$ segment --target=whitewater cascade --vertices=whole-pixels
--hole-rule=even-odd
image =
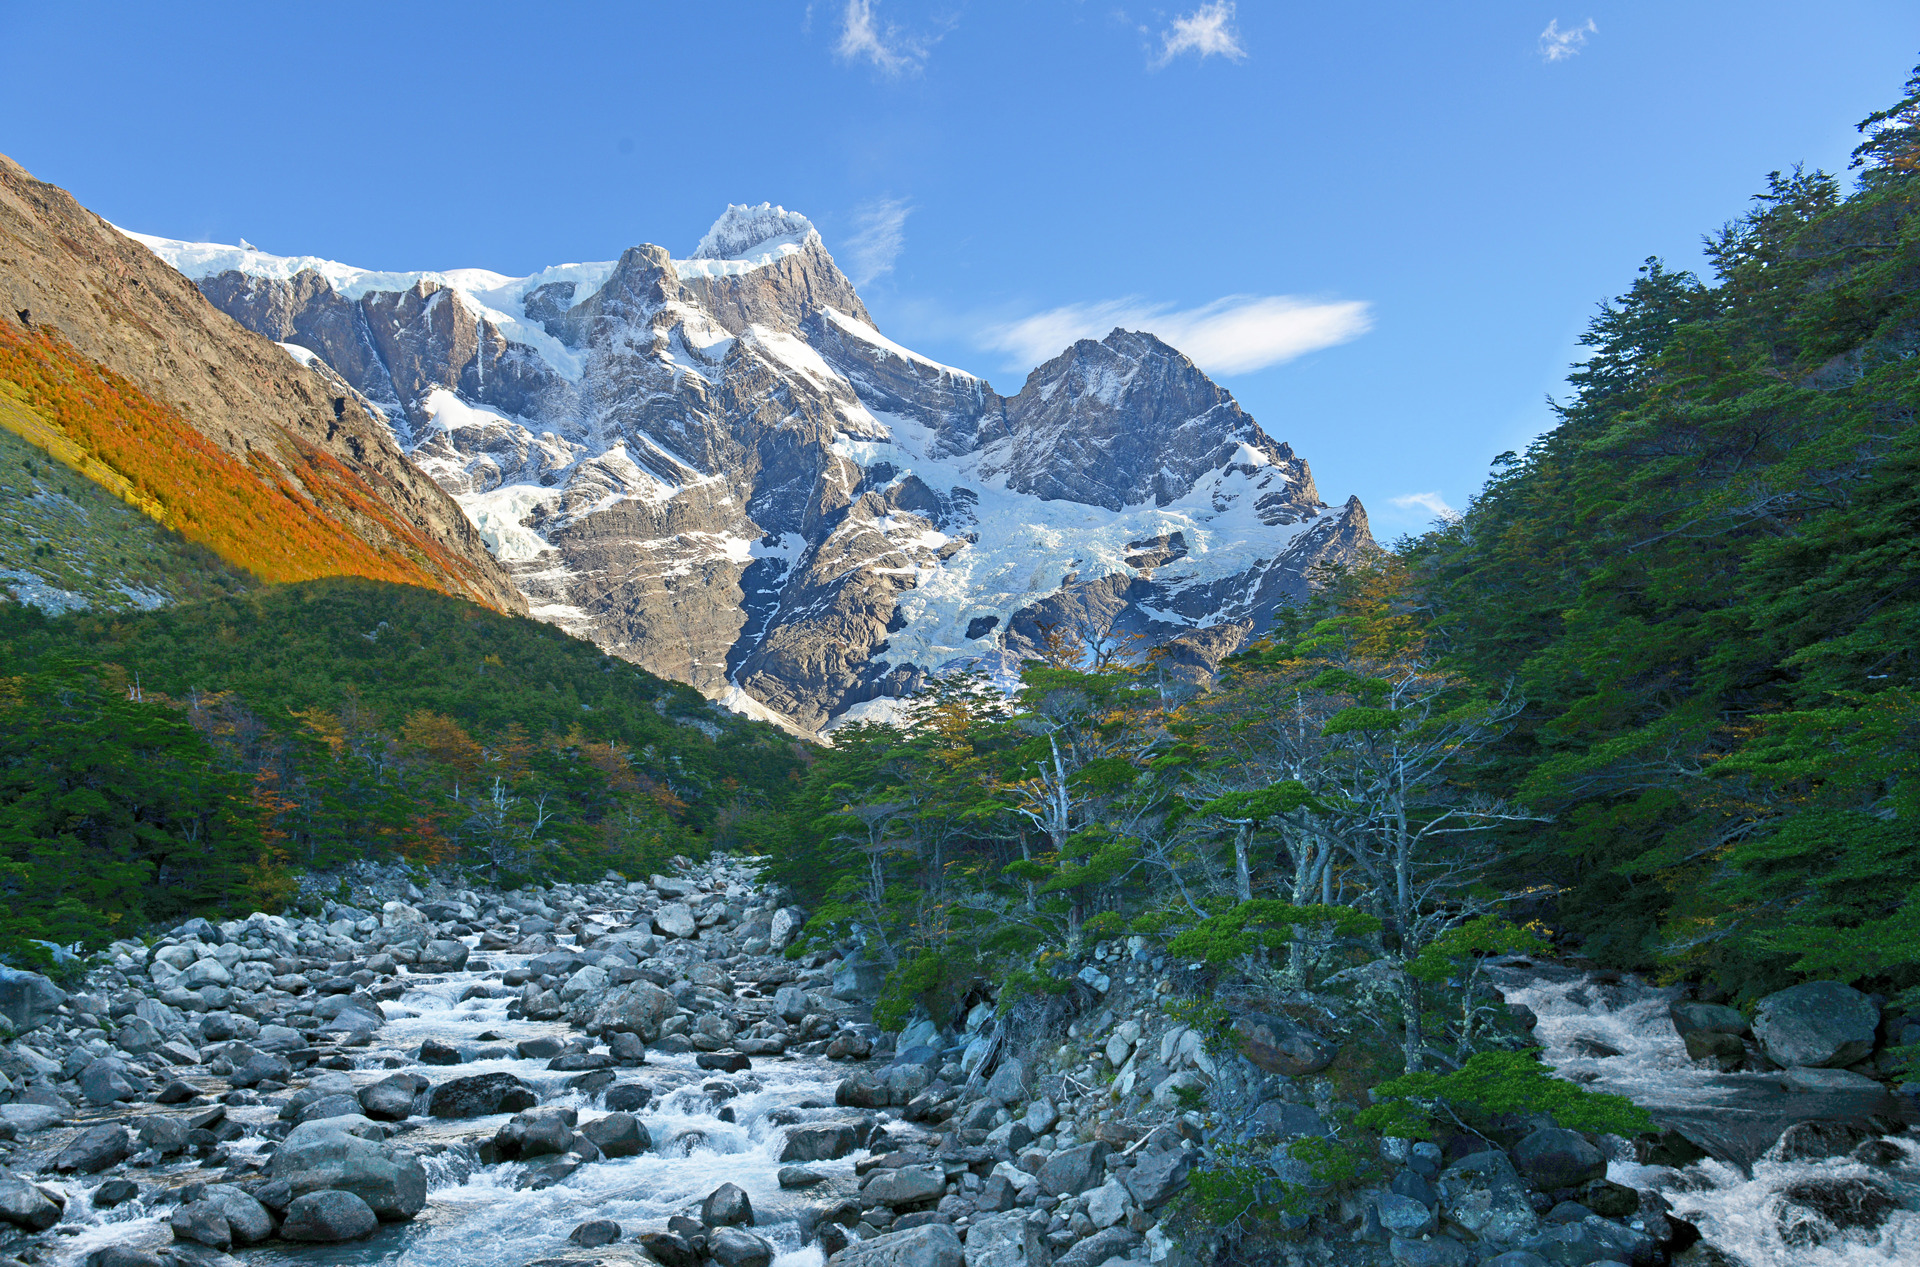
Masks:
[[[1747,1267],[1868,1267],[1920,1262],[1920,1137],[1901,1120],[1902,1106],[1885,1090],[1801,1085],[1788,1073],[1716,1073],[1692,1062],[1668,1015],[1669,1004],[1684,996],[1679,989],[1653,987],[1628,974],[1588,971],[1512,959],[1491,969],[1505,1000],[1533,1010],[1543,1057],[1563,1075],[1597,1090],[1628,1096],[1708,1156],[1684,1165],[1647,1164],[1620,1148],[1608,1168],[1612,1182],[1662,1193],[1677,1216],[1700,1229],[1703,1246],[1689,1252],[1701,1267],[1734,1261]]]

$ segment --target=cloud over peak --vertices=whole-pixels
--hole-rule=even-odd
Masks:
[[[1064,306],[987,328],[977,337],[984,347],[1007,354],[1022,369],[1050,360],[1080,338],[1101,338],[1116,327],[1151,332],[1183,353],[1207,372],[1228,375],[1254,371],[1357,338],[1372,327],[1368,304],[1358,301],[1317,302],[1294,296],[1234,295],[1188,309],[1148,303],[1136,297]]]
[[[904,249],[904,223],[913,209],[906,200],[883,198],[865,204],[854,213],[855,231],[847,242],[845,250],[848,275],[856,286],[865,286],[875,279],[893,270],[895,261]]]
[[[1163,67],[1182,54],[1192,53],[1201,59],[1217,55],[1232,61],[1241,61],[1247,57],[1234,24],[1235,4],[1230,0],[1211,0],[1189,15],[1177,17],[1162,34],[1162,48],[1154,66]]]
[[[1578,54],[1584,46],[1589,36],[1597,33],[1597,25],[1591,17],[1583,24],[1565,29],[1560,29],[1557,18],[1551,20],[1539,38],[1539,53],[1546,62],[1553,63],[1568,59]]]
[[[929,42],[910,35],[894,24],[880,22],[874,11],[877,0],[847,0],[843,13],[840,35],[835,47],[835,57],[848,62],[867,62],[891,78],[920,72],[929,51]]]

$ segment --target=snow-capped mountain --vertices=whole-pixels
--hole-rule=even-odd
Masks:
[[[463,506],[539,616],[730,705],[813,733],[844,717],[876,714],[926,672],[969,661],[1007,668],[1034,651],[1047,626],[1176,644],[1171,661],[1203,673],[1268,621],[1276,604],[1304,592],[1310,566],[1373,549],[1361,504],[1324,505],[1303,462],[1179,352],[1148,334],[1123,331],[1072,345],[1005,398],[981,378],[918,355],[883,336],[806,217],[765,204],[729,207],[686,260],[647,244],[606,263],[561,265],[518,279],[479,270],[378,274],[319,259],[135,235],[236,319],[331,372],[386,415],[398,443]]]

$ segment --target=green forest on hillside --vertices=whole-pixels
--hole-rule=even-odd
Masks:
[[[0,928],[16,950],[24,938],[96,942],[114,930],[192,914],[277,909],[292,895],[295,872],[365,859],[426,867],[458,862],[504,882],[654,871],[675,854],[738,845],[739,822],[781,800],[802,766],[794,745],[771,728],[719,713],[690,688],[657,679],[549,626],[415,587],[343,579],[282,586],[144,613],[44,617],[34,609],[0,604],[0,820],[9,901]]]

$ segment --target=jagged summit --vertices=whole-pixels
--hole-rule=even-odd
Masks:
[[[655,246],[632,247],[615,263],[562,265],[519,279],[469,269],[437,274],[373,274],[313,260],[142,238],[225,311],[295,352],[307,352],[388,413],[406,452],[460,503],[540,617],[738,710],[816,733],[839,720],[879,715],[926,674],[965,664],[1018,668],[1051,625],[1146,638],[1199,676],[1269,622],[1276,605],[1303,594],[1311,567],[1374,549],[1359,506],[1322,503],[1304,459],[1268,434],[1184,354],[1149,334],[1121,330],[1065,348],[1012,396],[886,339],[806,216],[766,203],[729,206],[686,260]]]
[[[703,237],[689,258],[695,260],[736,260],[757,264],[771,263],[782,255],[801,250],[811,241],[819,241],[820,234],[805,216],[770,203],[756,205],[730,204]]]

